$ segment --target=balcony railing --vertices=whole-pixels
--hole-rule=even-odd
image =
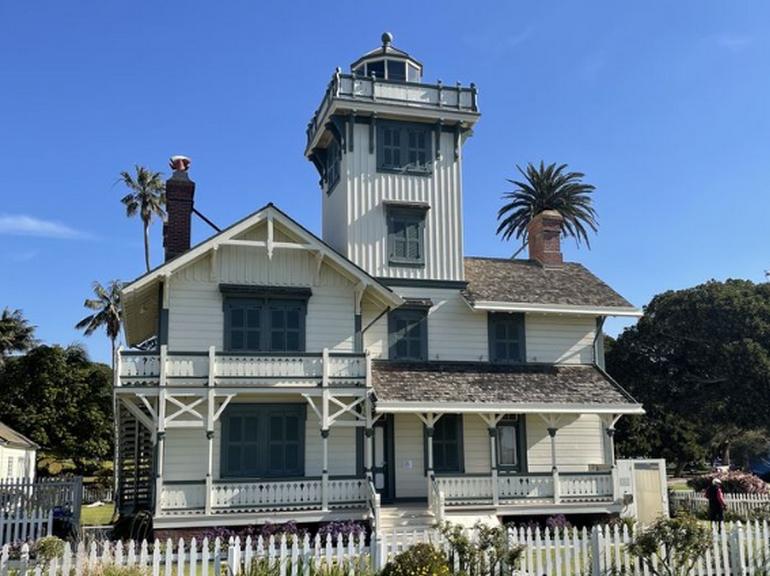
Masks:
[[[614,500],[614,481],[612,472],[557,472],[540,474],[464,475],[450,476],[437,476],[435,482],[447,507],[484,504],[485,505],[510,505],[528,503],[571,503],[606,502]]]
[[[212,483],[209,499],[212,514],[260,512],[274,512],[296,510],[322,510],[324,506],[324,483],[322,477],[308,477],[304,478],[258,481],[240,481],[220,480]],[[206,481],[184,482],[167,481],[162,484],[160,508],[161,515],[176,515],[203,514],[206,509]],[[365,508],[368,500],[367,478],[339,477],[329,477],[326,489],[326,504],[329,509],[342,508]]]
[[[311,145],[320,127],[325,123],[327,114],[334,100],[356,100],[372,102],[381,102],[412,107],[432,107],[476,113],[478,109],[477,104],[477,89],[473,83],[468,88],[461,85],[428,84],[380,79],[382,78],[356,76],[347,74],[336,73],[329,84],[322,102],[307,127],[307,144]]]
[[[241,353],[216,352],[213,348],[207,352],[169,352],[164,349],[158,352],[119,351],[118,360],[118,386],[156,386],[162,383],[168,386],[251,384],[260,381],[270,383],[286,383],[313,385],[324,382],[330,385],[366,385],[368,360],[365,354],[323,352],[294,354]]]

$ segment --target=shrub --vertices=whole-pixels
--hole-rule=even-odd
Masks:
[[[394,559],[387,563],[380,576],[452,576],[445,557],[442,552],[430,544],[421,543],[415,545],[398,555]]]
[[[640,560],[645,570],[654,576],[687,576],[692,573],[699,559],[703,557],[712,544],[710,531],[694,517],[684,515],[676,518],[660,518],[649,527],[643,530],[628,547],[629,552]]]
[[[102,564],[98,564],[92,569],[88,569],[83,572],[83,576],[148,576],[148,572],[137,566],[130,567],[126,566],[117,566],[110,564],[106,565]]]
[[[362,523],[354,521],[335,521],[324,524],[319,527],[318,533],[321,537],[323,542],[326,538],[331,538],[334,543],[341,534],[344,543],[346,544],[351,536],[357,539],[365,533],[365,528]]]
[[[65,545],[64,541],[57,537],[53,536],[46,536],[35,542],[32,547],[32,553],[36,555],[37,559],[47,565],[55,558],[63,556]]]
[[[693,478],[688,481],[688,486],[697,491],[703,491],[711,485],[714,478],[719,478],[722,482],[722,488],[725,493],[746,494],[764,494],[768,493],[768,488],[766,483],[762,479],[755,475],[739,471],[731,471],[729,472],[714,472]]]

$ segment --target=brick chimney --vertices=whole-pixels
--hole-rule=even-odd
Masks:
[[[530,258],[538,261],[545,266],[559,266],[563,264],[561,249],[561,230],[563,218],[559,212],[554,210],[545,210],[534,217],[528,226],[528,241]]]
[[[165,254],[165,262],[187,251],[191,245],[191,221],[195,184],[189,177],[187,172],[190,164],[190,159],[183,156],[173,156],[169,162],[173,172],[172,176],[166,181],[166,206],[167,216],[163,231]]]

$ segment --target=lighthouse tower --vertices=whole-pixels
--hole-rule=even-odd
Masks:
[[[352,62],[349,74],[337,69],[330,81],[320,105],[308,125],[306,155],[318,169],[323,200],[323,239],[370,274],[394,286],[437,284],[462,286],[464,278],[462,216],[462,147],[479,117],[476,86],[423,83],[424,70],[422,63],[393,45],[393,35],[384,33],[381,46]]]

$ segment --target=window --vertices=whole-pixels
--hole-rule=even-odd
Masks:
[[[426,125],[392,122],[379,122],[378,127],[378,171],[394,172],[426,175],[431,173],[432,169],[431,157],[432,127]]]
[[[389,358],[393,360],[424,361],[428,360],[427,339],[427,309],[396,309],[389,314]]]
[[[389,80],[400,81],[406,81],[406,62],[397,60],[387,60],[387,77]]]
[[[298,404],[268,405],[251,404],[247,405],[230,406],[223,415],[222,434],[222,461],[221,465],[223,477],[295,477],[304,475],[305,406]]]
[[[337,141],[335,139],[329,146],[326,151],[325,166],[325,170],[326,190],[330,194],[340,178],[341,160],[341,149]]]
[[[489,356],[491,362],[504,363],[520,363],[526,361],[525,348],[524,314],[490,313],[488,317],[489,331]]]
[[[522,471],[522,460],[520,456],[521,446],[520,419],[518,415],[505,415],[497,425],[497,459],[499,468],[518,471]]]
[[[422,266],[424,262],[424,245],[426,208],[388,207],[387,212],[388,240],[388,256],[389,264],[398,266],[403,265],[413,265]]]
[[[379,60],[377,61],[368,62],[366,72],[367,77],[371,77],[373,75],[382,80],[385,76],[385,60]]]
[[[456,414],[444,414],[434,423],[433,438],[433,465],[434,471],[440,473],[463,472],[464,465],[463,458],[463,446],[462,437],[463,433],[462,420],[462,415]]]
[[[234,297],[226,297],[224,306],[225,316],[225,347],[226,351],[243,352],[261,351],[268,352],[303,352],[305,347],[305,327],[306,301],[299,299]]]

